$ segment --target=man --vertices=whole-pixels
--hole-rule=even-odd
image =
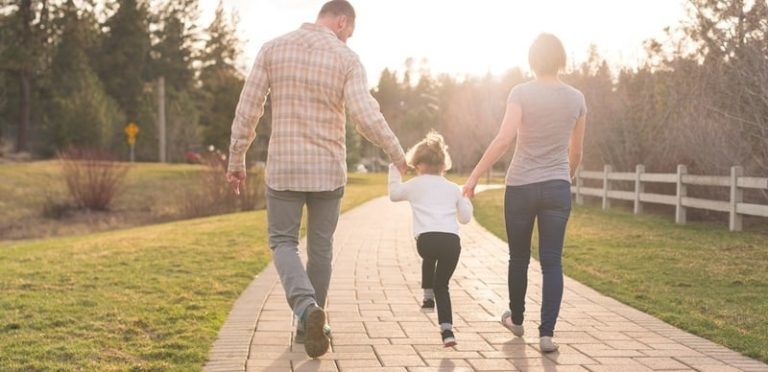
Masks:
[[[385,152],[403,174],[407,169],[402,148],[380,112],[378,104],[368,90],[365,71],[356,54],[346,46],[346,40],[352,36],[355,26],[355,10],[346,0],[333,0],[323,5],[315,24],[303,24],[300,29],[266,43],[259,53],[242,92],[233,124],[227,180],[237,194],[245,179],[245,153],[255,137],[255,129],[262,114],[267,93],[271,93],[272,127],[266,172],[269,244],[273,252],[273,261],[278,272],[290,307],[298,318],[297,343],[303,340],[308,356],[315,358],[328,352],[329,342],[324,308],[331,275],[332,241],[340,210],[340,202],[346,182],[345,107],[356,124],[359,132]],[[299,230],[304,204],[308,211],[307,246],[308,259],[305,271],[298,255]]]

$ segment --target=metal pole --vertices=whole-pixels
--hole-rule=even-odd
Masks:
[[[130,162],[133,163],[134,163],[135,159],[135,144],[131,143],[133,144],[130,144]]]
[[[166,124],[165,101],[165,80],[162,75],[158,80],[158,129],[159,151],[159,160],[162,164],[166,162]]]

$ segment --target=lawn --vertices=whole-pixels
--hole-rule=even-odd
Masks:
[[[137,226],[179,219],[183,218],[180,208],[187,189],[199,186],[198,174],[202,168],[194,165],[178,164],[138,163],[132,166],[128,174],[123,188],[116,198],[110,212],[94,212],[70,211],[66,217],[55,219],[43,217],[43,210],[46,204],[71,204],[57,161],[43,161],[31,163],[0,164],[0,236],[0,240],[9,239],[25,239],[72,235]]]
[[[0,243],[0,370],[199,370],[234,301],[255,275],[266,266],[270,258],[266,242],[266,216],[263,210],[71,237],[34,241]],[[386,192],[385,175],[351,175],[341,209],[346,210]]]
[[[671,324],[768,363],[768,236],[757,233],[731,233],[720,225],[696,224],[681,226],[671,223],[668,218],[647,215],[639,217],[620,210],[605,211],[589,206],[577,206],[573,212],[569,224],[564,253],[564,269],[567,275],[613,298],[660,318]],[[500,238],[506,239],[503,218],[503,189],[480,194],[474,201],[476,208],[475,215],[479,222]]]
[[[191,191],[202,186],[199,174],[203,168],[197,165],[177,164],[137,163],[131,167],[122,190],[117,196],[109,212],[95,212],[68,210],[64,216],[59,218],[45,217],[43,211],[46,205],[63,205],[71,202],[63,181],[58,161],[41,161],[29,163],[0,164],[0,237],[0,241],[68,236],[133,227],[180,220],[188,218],[183,207],[186,199],[193,197]],[[363,186],[375,188],[380,195],[386,193],[386,175],[368,175],[350,174],[350,187],[358,189]],[[447,177],[456,183],[463,183],[465,176],[451,174]],[[354,193],[344,198],[352,201],[358,198],[366,198],[365,194]],[[493,181],[502,182],[501,178],[495,177]]]

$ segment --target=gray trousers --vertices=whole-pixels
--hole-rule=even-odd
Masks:
[[[326,192],[307,192],[267,190],[267,205],[269,244],[273,254],[273,260],[285,292],[288,303],[295,315],[300,317],[308,306],[315,304],[324,308],[332,270],[333,237],[337,224],[340,211],[340,202],[344,192],[344,186],[335,190]],[[303,208],[306,204],[308,213],[307,236],[307,259],[306,270],[300,259],[298,247]]]

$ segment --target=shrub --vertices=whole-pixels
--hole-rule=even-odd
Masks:
[[[108,210],[110,205],[124,183],[129,167],[126,163],[117,162],[110,154],[99,150],[85,150],[71,149],[59,154],[59,159],[63,175],[67,188],[75,203],[79,207],[91,210],[103,211]]]
[[[42,217],[55,220],[60,220],[65,218],[74,207],[68,202],[63,202],[56,200],[53,196],[47,195],[45,200],[42,206]]]
[[[264,166],[254,166],[247,172],[246,185],[239,195],[235,195],[225,179],[226,169],[226,161],[224,156],[216,156],[215,151],[200,157],[204,168],[199,177],[199,187],[191,187],[186,189],[183,205],[184,217],[193,218],[228,213],[261,209],[265,208],[265,201]]]

